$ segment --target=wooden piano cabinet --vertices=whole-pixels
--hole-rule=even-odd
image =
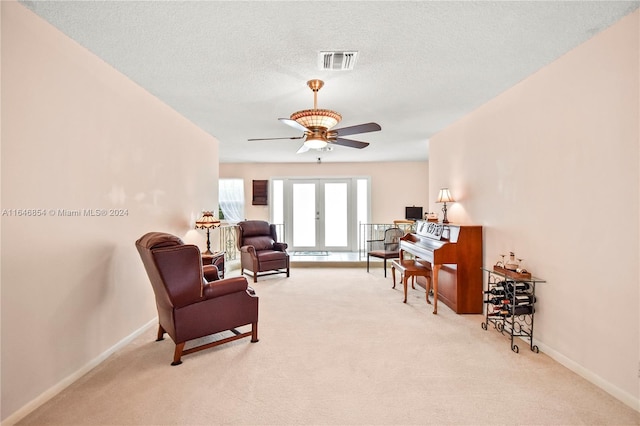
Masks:
[[[457,265],[443,265],[440,270],[439,283],[439,298],[456,313],[463,314],[483,314],[482,281],[482,273],[481,269],[479,279],[470,274],[466,270],[458,268]]]
[[[482,281],[482,271],[480,271],[480,280],[472,276],[465,279],[460,277],[464,276],[466,271],[459,271],[457,265],[453,264],[444,264],[439,271],[438,296],[439,301],[446,305],[455,312],[459,314],[483,314]],[[423,277],[418,277],[417,282],[421,287],[426,288],[426,281]],[[478,288],[478,281],[480,286]]]
[[[447,250],[446,256],[442,256],[444,260],[441,264],[438,275],[438,300],[442,302],[455,312],[459,314],[483,314],[483,288],[482,257],[483,249],[482,227],[471,225],[450,225],[451,235],[451,240],[443,239],[441,248],[435,250],[434,255],[437,259],[437,252]],[[417,282],[424,288],[425,280],[419,278]],[[415,254],[420,255],[420,250],[414,250]]]
[[[481,226],[460,226],[460,238],[464,237],[465,244],[457,244],[457,254],[458,260],[457,265],[443,265],[440,272],[440,282],[453,282],[451,293],[443,295],[451,301],[451,305],[444,303],[459,314],[482,314],[484,305],[483,300],[483,275],[482,271],[483,261],[483,239]],[[441,289],[447,285],[441,285]]]
[[[459,299],[458,294],[460,288],[457,284],[457,265],[453,264],[451,265],[443,264],[439,272],[439,279],[438,294],[439,300],[456,312],[459,313],[458,304]],[[464,300],[464,295],[460,298]]]

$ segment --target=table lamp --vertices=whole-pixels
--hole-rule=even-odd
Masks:
[[[442,188],[439,192],[438,197],[436,201],[438,203],[444,203],[442,210],[444,214],[443,221],[444,224],[449,223],[448,219],[447,218],[447,202],[453,202],[455,201],[452,197],[448,188]]]
[[[214,217],[211,211],[203,211],[202,217],[196,221],[195,228],[198,229],[207,229],[207,251],[201,254],[205,255],[210,255],[214,254],[210,250],[210,230],[220,225],[220,221]]]

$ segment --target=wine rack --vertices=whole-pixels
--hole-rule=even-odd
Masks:
[[[510,337],[511,348],[513,352],[519,353],[519,347],[513,340],[517,337],[529,342],[530,350],[536,353],[540,352],[538,346],[533,344],[533,335],[536,300],[535,289],[537,283],[544,283],[544,280],[532,276],[518,277],[511,273],[494,269],[482,268],[487,274],[487,286],[483,292],[485,320],[481,325],[484,330],[488,330],[490,325],[502,334]]]

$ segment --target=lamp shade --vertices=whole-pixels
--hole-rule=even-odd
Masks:
[[[304,110],[293,113],[290,118],[307,128],[322,127],[327,130],[331,128],[341,121],[341,115],[335,111],[324,109],[312,109],[308,110]]]
[[[207,229],[214,228],[220,224],[220,221],[214,217],[211,211],[204,211],[202,217],[197,220],[196,223],[195,228],[200,229]]]
[[[439,190],[439,192],[438,197],[436,201],[438,203],[444,203],[453,202],[455,201],[451,195],[451,194],[448,188],[443,188]]]

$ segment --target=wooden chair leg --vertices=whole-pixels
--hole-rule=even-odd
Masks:
[[[252,335],[251,342],[254,343],[258,342],[259,341],[258,336],[258,323],[256,322],[254,323],[252,323]]]
[[[157,337],[156,341],[160,341],[164,340],[164,337],[165,331],[161,325],[159,325],[158,330]]]
[[[404,298],[403,303],[405,303],[407,302],[408,282],[408,277],[405,273],[403,276],[403,280]]]
[[[370,258],[369,254],[367,254],[367,272],[369,272],[369,268]]]
[[[256,283],[257,283],[257,272],[253,272],[253,282]]]
[[[182,354],[185,344],[185,342],[183,342],[176,345],[174,353],[174,359],[172,363],[170,364],[173,366],[179,365],[182,363],[181,358]]]
[[[396,284],[395,275],[395,267],[393,263],[391,269],[392,272],[393,284],[392,288],[395,289]]]
[[[156,342],[158,342],[162,340],[164,340],[164,333],[166,333],[165,329],[159,324],[158,325],[158,337],[156,338]]]

